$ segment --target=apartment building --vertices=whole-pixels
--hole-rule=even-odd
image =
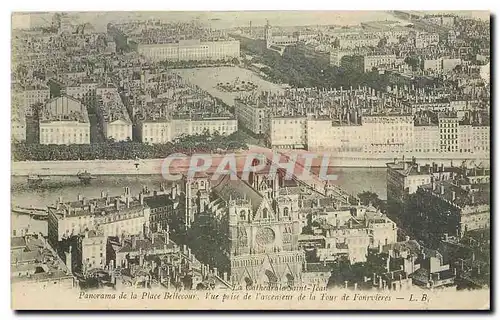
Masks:
[[[70,290],[74,288],[76,284],[75,278],[71,273],[71,260],[69,260],[70,264],[65,265],[63,261],[57,257],[57,255],[44,238],[39,235],[27,235],[23,237],[15,237],[11,238],[11,248],[10,253],[11,257],[10,276],[13,290],[22,290],[37,288],[42,290],[49,289]]]
[[[164,143],[168,142],[172,140],[172,134],[171,130],[174,125],[166,118],[157,118],[153,119],[149,119],[139,120],[137,123],[137,134],[140,141],[144,143]]]
[[[100,88],[96,91],[99,92],[97,105],[96,108],[98,118],[105,138],[114,140],[115,141],[123,141],[132,140],[132,122],[126,109],[116,89],[106,90],[109,88]]]
[[[266,107],[258,102],[251,99],[237,98],[235,101],[235,113],[239,124],[248,130],[255,134],[259,135],[264,134],[265,126],[265,121],[267,120],[267,116]]]
[[[47,102],[50,98],[50,89],[46,85],[40,84],[31,85],[25,86],[20,94],[20,101],[21,105],[24,109],[27,116],[33,116],[35,113],[33,106],[39,104],[43,104]]]
[[[61,96],[50,100],[44,105],[40,113],[39,122],[39,137],[40,144],[90,144],[90,124],[87,111],[87,107],[74,98],[67,96]]]
[[[299,116],[295,117],[293,116],[285,117],[274,116],[269,119],[268,143],[273,147],[281,148],[300,149],[305,148],[307,141],[307,118]]]
[[[425,48],[432,45],[437,45],[439,42],[439,34],[437,33],[417,32],[412,35],[412,37],[414,40],[414,44],[417,49],[424,48]]]
[[[432,107],[427,107],[425,111],[417,113],[414,122],[414,142],[415,140],[414,149],[415,152],[430,153],[437,153],[441,151],[440,144],[440,130],[437,119],[437,113],[430,111]]]
[[[337,39],[338,43],[338,47],[342,49],[352,49],[360,47],[377,47],[378,43],[379,43],[381,38],[375,35],[371,34],[347,34],[341,36]]]
[[[76,265],[81,266],[83,272],[90,270],[95,268],[102,269],[106,267],[106,255],[107,239],[101,231],[91,230],[93,231],[85,231],[81,237],[78,240],[76,248]]]
[[[238,121],[232,116],[215,116],[200,114],[194,116],[191,120],[191,134],[200,134],[206,131],[210,134],[213,134],[217,132],[222,135],[230,135],[238,130]]]
[[[313,235],[303,234],[299,236],[299,243],[303,249],[307,249],[316,248],[316,258],[326,263],[327,262],[335,261],[339,256],[346,256],[351,263],[365,262],[367,257],[369,248],[375,248],[385,245],[392,244],[397,242],[397,227],[393,221],[370,206],[357,205],[356,206],[341,208],[322,208],[322,211],[311,213],[311,220],[318,227],[312,227]]]
[[[13,108],[12,112],[11,125],[11,138],[15,141],[21,142],[26,140],[26,118],[24,112],[19,108]]]
[[[474,152],[487,153],[489,153],[490,149],[490,131],[491,129],[489,125],[475,125],[477,126],[473,126],[473,130]]]
[[[239,58],[240,54],[240,42],[236,40],[204,41],[198,39],[194,40],[180,40],[177,42],[160,44],[138,44],[138,53],[153,61],[188,61],[211,60],[229,60],[235,58]]]
[[[454,167],[445,167],[444,164],[439,165],[435,163],[423,165],[417,162],[415,158],[406,161],[404,157],[400,160],[395,158],[393,162],[387,164],[387,200],[402,203],[406,200],[408,195],[413,194],[417,191],[420,186],[431,183],[432,179],[448,180],[454,177],[458,171],[458,168]]]
[[[459,120],[456,113],[440,113],[438,116],[438,124],[440,132],[440,152],[450,152],[455,153],[459,152],[459,143],[458,134]]]
[[[127,186],[123,195],[112,197],[101,192],[101,198],[87,199],[79,195],[75,201],[65,202],[60,197],[55,205],[48,207],[48,239],[52,246],[57,246],[58,242],[68,239],[74,236],[85,235],[85,231],[95,231],[102,234],[105,238],[120,236],[124,234],[135,235],[143,231],[145,226],[149,226],[150,209],[144,202],[144,196],[141,192],[138,197],[131,197],[130,190]]]
[[[365,150],[371,153],[404,153],[413,151],[414,145],[413,115],[384,114],[380,115],[372,114],[374,115],[364,115],[362,119],[362,127],[367,137],[371,137],[370,141],[365,146]]]
[[[441,238],[446,234],[461,238],[466,232],[481,229],[486,229],[490,227],[490,188],[489,177],[490,173],[489,169],[464,169],[463,175],[467,178],[463,179],[434,180],[429,184],[419,187],[416,193],[415,211],[422,221],[416,225],[428,224],[430,232],[427,237]]]
[[[395,66],[397,61],[396,55],[394,54],[383,54],[379,55],[366,55],[363,57],[364,71],[364,72],[368,72],[372,71],[373,68],[377,68],[381,66]]]
[[[61,84],[59,89],[61,94],[70,96],[75,98],[79,100],[84,104],[91,107],[94,107],[96,102],[96,90],[98,86],[98,82],[92,79],[81,79],[76,81],[68,80],[67,83]]]

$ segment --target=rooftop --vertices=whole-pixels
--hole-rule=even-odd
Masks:
[[[120,248],[118,252],[122,253],[135,252],[147,252],[153,250],[161,250],[165,249],[170,250],[177,248],[177,245],[172,241],[168,239],[165,234],[158,233],[154,233],[149,237],[142,238],[133,237],[128,239],[124,241],[124,245]]]
[[[60,203],[57,206],[48,207],[61,218],[66,217],[85,216],[89,215],[98,217],[101,216],[113,216],[119,219],[122,214],[126,215],[126,214],[131,213],[142,214],[142,209],[146,208],[148,204],[141,203],[141,195],[137,198],[130,196],[121,195],[112,197],[107,196],[101,198],[87,199],[82,197],[80,200],[70,202]]]
[[[66,267],[53,251],[49,247],[45,245],[45,239],[42,239],[37,236],[27,236],[23,238],[26,245],[23,250],[19,251],[20,250],[11,250],[11,279],[12,283],[27,281],[36,281],[52,279],[69,278],[73,278]],[[12,239],[11,243],[16,245],[16,248],[12,245],[11,249],[15,249],[22,246],[23,241],[18,237]]]
[[[116,121],[123,121],[127,123],[131,124],[131,119],[130,121],[129,115],[122,101],[118,91],[114,92],[109,92],[99,96],[98,106],[97,106],[99,113],[100,117],[107,123],[112,123]]]
[[[452,204],[460,208],[463,208],[467,206],[477,207],[478,206],[485,205],[490,206],[491,198],[490,183],[470,184],[464,184],[459,180],[446,180],[444,181],[437,181],[432,184],[424,185],[419,188],[422,190],[431,193],[436,197]]]
[[[68,96],[60,96],[47,101],[41,110],[40,115],[40,121],[43,122],[68,121],[74,121],[84,123],[89,123],[89,120],[86,106],[85,106],[78,100],[72,97]]]

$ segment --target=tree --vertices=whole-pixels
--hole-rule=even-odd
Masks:
[[[387,45],[388,41],[386,37],[385,37],[381,39],[380,40],[377,45],[378,48],[385,47]]]
[[[362,191],[364,192],[358,194],[358,198],[360,199],[361,204],[366,205],[372,205],[375,207],[380,209],[382,205],[383,201],[379,199],[378,195],[375,193],[368,191]]]
[[[404,62],[411,67],[413,71],[416,71],[420,69],[420,59],[416,58],[418,57],[411,56],[409,56],[405,58]]]

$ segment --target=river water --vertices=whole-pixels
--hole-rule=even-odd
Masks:
[[[158,189],[163,180],[161,175],[141,175],[129,176],[98,176],[88,185],[82,185],[76,177],[53,177],[37,188],[29,188],[26,177],[11,177],[11,197],[12,205],[27,207],[32,206],[42,208],[55,203],[60,196],[66,201],[76,200],[79,194],[87,198],[99,197],[102,190],[112,195],[117,195],[123,193],[124,187],[128,186],[133,195],[137,195],[145,185],[151,190]],[[382,168],[337,168],[335,173],[339,176],[338,185],[351,194],[357,194],[363,191],[369,191],[377,193],[381,199],[386,199],[386,169]],[[47,226],[46,221],[30,219],[28,216],[12,213],[12,228],[18,235],[20,229],[30,225],[30,232],[36,232],[47,233]]]

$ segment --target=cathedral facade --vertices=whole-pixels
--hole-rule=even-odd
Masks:
[[[219,272],[228,274],[228,280],[233,286],[245,288],[260,286],[271,287],[294,286],[302,284],[301,275],[305,260],[305,255],[298,245],[298,238],[301,233],[297,199],[280,193],[283,181],[277,174],[272,180],[264,173],[250,175],[248,181],[226,175],[214,181],[202,176],[185,182],[186,200],[186,226],[194,233],[201,233],[207,231],[216,235],[198,242],[198,249],[210,259]],[[206,229],[199,229],[202,224]]]

